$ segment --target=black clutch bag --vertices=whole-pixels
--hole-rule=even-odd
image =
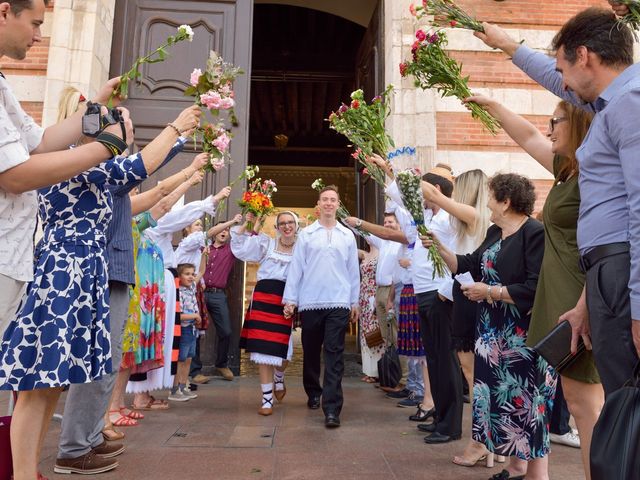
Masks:
[[[578,341],[577,353],[573,356],[570,351],[572,331],[571,326],[567,320],[560,323],[532,348],[540,355],[559,373],[560,373],[574,362],[582,353],[586,349],[581,337]]]

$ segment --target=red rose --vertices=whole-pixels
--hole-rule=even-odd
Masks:
[[[359,101],[357,100],[353,100],[351,103],[351,108],[356,109],[358,109],[360,105]]]
[[[421,29],[420,29],[416,31],[415,36],[417,40],[421,42],[425,40],[426,39],[426,35],[424,31]]]
[[[427,8],[428,1],[427,0],[423,0],[422,5],[423,3],[423,8]]]
[[[450,25],[451,27],[455,27],[456,26],[458,22],[455,20],[451,20]]]
[[[408,63],[404,62],[403,62],[399,65],[401,77],[405,77],[407,75],[407,71],[409,66]]]

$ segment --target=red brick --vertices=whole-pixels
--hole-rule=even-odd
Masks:
[[[39,124],[41,124],[42,120],[43,106],[43,102],[34,102],[22,101],[20,103],[25,112],[34,118],[35,121]]]

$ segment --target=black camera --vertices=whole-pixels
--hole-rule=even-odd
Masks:
[[[101,106],[102,105],[88,101],[86,111],[82,119],[82,129],[83,135],[90,137],[96,137],[103,129],[101,119]]]

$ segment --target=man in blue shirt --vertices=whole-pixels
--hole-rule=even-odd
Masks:
[[[513,57],[513,62],[533,79],[558,96],[596,114],[586,138],[576,153],[579,164],[579,182],[581,197],[577,236],[582,268],[586,273],[586,286],[579,304],[560,318],[570,320],[574,334],[574,346],[580,334],[588,347],[592,344],[595,361],[607,395],[618,389],[631,377],[640,349],[640,170],[638,163],[640,144],[640,64],[633,64],[633,36],[628,27],[618,24],[616,17],[611,11],[594,7],[581,12],[567,22],[553,40],[552,47],[556,54],[555,59],[517,43],[498,27],[485,23],[485,34],[475,34],[491,47],[499,48]]]

